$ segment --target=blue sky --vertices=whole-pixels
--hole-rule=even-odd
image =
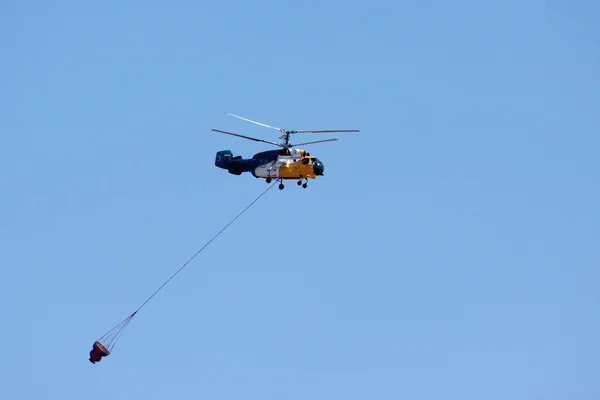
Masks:
[[[314,399],[598,399],[600,282],[598,133],[600,101],[600,3],[592,1],[418,2],[195,2],[191,1],[23,2],[8,0],[0,5],[0,114],[2,139],[0,215],[1,319],[0,381],[4,398],[104,399],[109,398]],[[93,341],[132,312],[212,236],[267,187],[264,182],[247,175],[234,176],[213,166],[215,151],[227,149],[246,157],[271,147],[211,132],[214,127],[275,141],[278,133],[228,117],[226,111],[289,129],[361,129],[336,141],[306,148],[326,164],[325,176],[302,189],[290,183],[284,191],[273,189],[213,243],[136,316],[111,356],[94,366],[86,360]]]

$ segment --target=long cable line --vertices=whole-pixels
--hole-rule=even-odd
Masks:
[[[276,181],[271,185],[239,213],[223,228],[204,245],[168,279],[148,298],[144,302],[138,309],[100,338],[97,342],[103,345],[107,351],[108,355],[133,317],[153,298],[177,275],[198,255],[230,226],[273,187],[278,182]]]
[[[274,186],[276,182],[271,185],[253,201],[243,210],[212,238],[199,250],[185,263],[161,286],[133,313],[136,314],[142,308],[165,286],[181,271],[199,254],[213,241],[219,236],[234,222],[242,215],[255,203]]]

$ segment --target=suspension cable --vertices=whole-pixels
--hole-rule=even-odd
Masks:
[[[264,195],[274,186],[276,182],[271,185],[261,194],[234,218],[199,250],[187,261],[161,286],[133,313],[135,315],[139,311],[161,290],[180,272],[199,254],[213,241],[219,236],[234,222],[242,215],[255,203]]]
[[[113,328],[98,340],[99,342],[105,341],[110,350],[116,343],[122,333],[128,325],[132,318],[153,298],[178,274],[198,255],[211,243],[218,237],[253,205],[271,189],[277,182],[277,180],[271,185],[246,207],[239,213],[201,248],[187,261],[168,279],[147,299],[144,302],[135,312]]]

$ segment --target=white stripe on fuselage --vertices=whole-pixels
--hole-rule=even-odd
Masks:
[[[258,177],[268,178],[266,177],[277,178],[280,176],[280,168],[288,164],[292,164],[298,161],[299,157],[281,156],[276,160],[260,166],[255,169],[255,175]]]

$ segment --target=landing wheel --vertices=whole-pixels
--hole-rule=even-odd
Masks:
[[[284,184],[282,183],[280,183],[278,187],[279,187],[280,190],[283,190],[284,188]]]
[[[266,183],[269,184],[270,183],[272,179],[269,177],[267,178],[266,179]]]
[[[298,186],[301,186],[302,185],[302,181],[300,179],[297,183]]]
[[[302,185],[303,188],[307,188],[307,183],[305,183],[303,184]]]

